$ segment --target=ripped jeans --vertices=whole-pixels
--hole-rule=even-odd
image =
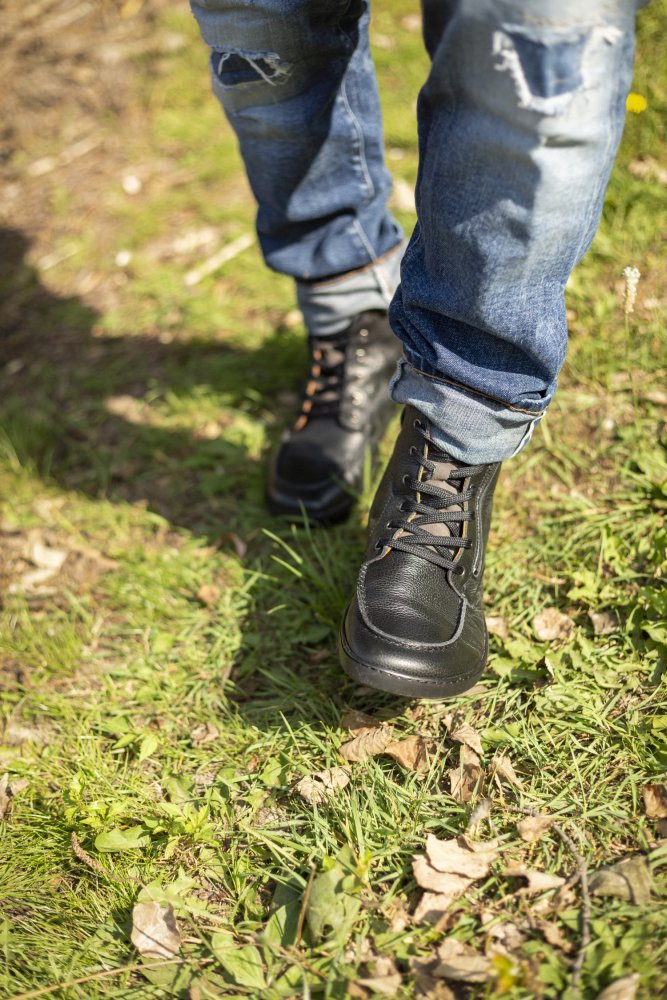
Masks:
[[[267,265],[296,279],[298,299],[311,331],[323,334],[341,329],[361,309],[386,308],[391,296],[390,321],[406,353],[390,389],[396,402],[412,403],[432,421],[435,440],[456,459],[472,463],[499,462],[523,448],[553,396],[568,342],[563,290],[571,271],[587,250],[599,221],[606,186],[622,131],[633,62],[635,0],[423,0],[425,42],[432,66],[418,99],[419,169],[416,191],[417,223],[403,255],[402,232],[386,207],[391,185],[384,163],[381,116],[368,39],[369,4],[363,0],[191,0],[204,39],[212,49],[213,86],[236,133],[258,207],[257,230]]]

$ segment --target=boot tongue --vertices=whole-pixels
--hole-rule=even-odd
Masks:
[[[438,461],[431,457],[431,461],[434,461],[435,467],[432,475],[428,477],[429,484],[433,485],[454,496],[458,496],[458,490],[448,479],[457,467],[453,462],[445,460]],[[461,523],[450,524],[437,522],[439,523],[422,524],[424,530],[438,537],[461,536]],[[421,502],[435,510],[443,508],[443,500],[424,494],[421,498]],[[446,509],[452,511],[462,511],[463,507],[459,504],[448,504]]]

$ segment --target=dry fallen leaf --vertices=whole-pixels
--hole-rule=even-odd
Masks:
[[[400,212],[413,213],[416,211],[415,202],[415,194],[414,187],[398,176],[393,179],[393,191],[391,201],[391,206]]]
[[[518,777],[515,772],[510,758],[505,754],[499,752],[494,755],[491,761],[490,766],[491,773],[499,778],[505,779],[508,783],[515,787],[519,788],[523,787],[523,783]]]
[[[597,1000],[635,1000],[636,995],[639,983],[639,974],[636,973],[617,980],[609,985],[598,994]]]
[[[507,621],[504,617],[498,616],[486,616],[486,624],[487,630],[491,635],[495,635],[503,639],[507,638],[509,634],[509,626]]]
[[[504,875],[511,877],[518,877],[525,878],[528,884],[526,889],[520,890],[529,895],[536,894],[562,886],[566,880],[559,876],[529,868],[520,862],[513,862],[505,867]]]
[[[424,855],[415,855],[413,862],[413,872],[418,885],[443,897],[447,897],[451,903],[459,898],[474,882],[473,878],[465,877],[452,873],[443,873],[432,867]]]
[[[589,877],[589,886],[591,894],[599,896],[614,896],[638,904],[644,904],[650,902],[651,882],[650,872],[646,860],[640,856],[632,856],[623,859],[612,865],[600,869]]]
[[[477,754],[483,755],[483,751],[479,735],[473,727],[465,723],[449,734],[451,739],[467,746]]]
[[[538,841],[544,833],[549,830],[553,823],[553,818],[545,815],[536,815],[534,816],[528,816],[517,823],[517,829],[521,838],[528,843]]]
[[[386,996],[393,997],[401,987],[402,977],[393,959],[386,956],[378,956],[375,962],[372,976],[359,979],[358,984],[376,993]]]
[[[469,802],[476,792],[481,792],[484,778],[484,773],[479,759],[472,749],[462,744],[459,756],[459,766],[448,771],[448,776],[450,781],[451,795],[459,803]]]
[[[0,779],[0,820],[8,817],[11,807],[12,796],[9,786],[9,776],[6,772]]]
[[[419,996],[423,996],[430,1000],[456,1000],[455,995],[445,984],[442,980],[433,979],[433,970],[438,966],[438,959],[434,955],[422,958],[412,957],[409,961],[410,971],[414,977]]]
[[[476,952],[472,947],[459,941],[449,936],[437,950],[439,961],[432,974],[436,977],[448,980],[469,983],[478,983],[490,981],[493,977],[491,960],[485,956]]]
[[[439,924],[442,919],[444,914],[455,900],[450,894],[441,894],[436,892],[426,891],[421,898],[413,914],[413,922],[418,923],[427,922],[433,924]]]
[[[392,727],[382,726],[360,735],[345,743],[340,748],[340,752],[344,759],[350,762],[362,761],[371,756],[382,754],[392,741],[393,735]]]
[[[178,953],[180,946],[180,936],[172,905],[165,906],[155,901],[138,902],[134,907],[132,913],[132,924],[131,941],[142,956],[153,958],[172,958]]]
[[[481,924],[489,936],[496,943],[500,945],[506,950],[512,952],[516,951],[524,943],[525,939],[524,935],[516,924],[512,922],[497,923],[487,929],[487,925],[496,919],[496,915],[491,911],[482,911],[480,918]]]
[[[646,814],[649,819],[663,819],[667,818],[667,786],[664,784],[646,784],[643,788],[643,796]]]
[[[667,168],[661,165],[659,161],[651,157],[643,157],[632,161],[628,166],[629,173],[638,178],[650,180],[663,184],[667,184]]]
[[[466,829],[466,833],[472,836],[476,835],[479,828],[484,821],[490,817],[493,805],[493,800],[487,797],[481,800],[474,808],[470,815]]]
[[[218,604],[221,596],[220,588],[213,584],[203,584],[198,590],[196,595],[199,601],[200,601],[208,607],[212,607]]]
[[[567,954],[571,953],[573,949],[573,945],[565,936],[558,924],[541,918],[537,918],[536,923],[537,928],[547,942],[553,947],[557,948]]]
[[[350,780],[349,769],[345,767],[332,767],[305,777],[295,784],[294,789],[309,805],[321,805],[327,802],[336,791],[347,786]]]
[[[241,561],[246,557],[248,547],[245,541],[236,534],[232,532],[221,534],[220,539],[220,543],[224,544],[225,543],[231,544],[238,559]]]
[[[426,856],[430,865],[439,872],[450,873],[474,879],[484,878],[489,874],[491,866],[499,854],[496,845],[469,844],[464,837],[441,840],[429,833],[426,844]]]
[[[385,748],[384,753],[390,756],[406,769],[415,772],[424,771],[427,767],[426,745],[423,737],[417,735],[409,737],[403,740],[390,743]]]
[[[590,611],[589,617],[593,626],[594,634],[597,636],[612,634],[619,631],[619,622],[617,617],[613,612],[609,611],[594,612]]]
[[[61,568],[67,557],[67,552],[63,550],[51,547],[39,541],[34,541],[30,548],[29,557],[31,561],[36,566],[41,569],[47,569],[51,570],[55,573]]]
[[[219,738],[219,730],[209,722],[205,722],[197,725],[191,730],[190,737],[194,746],[202,746],[213,742]]]
[[[568,638],[574,629],[574,623],[570,617],[555,608],[548,608],[534,616],[532,624],[536,637],[541,641],[549,641]]]
[[[341,726],[359,735],[363,732],[367,732],[377,728],[381,725],[378,720],[364,712],[354,709],[349,709],[344,714],[341,721]]]

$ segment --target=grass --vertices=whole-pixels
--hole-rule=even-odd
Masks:
[[[86,195],[74,166],[38,183],[47,205],[48,251],[66,258],[46,270],[38,226],[33,249],[14,231],[1,283],[12,355],[0,373],[0,545],[3,553],[0,664],[4,721],[0,765],[17,791],[0,830],[0,990],[15,997],[52,986],[57,997],[372,996],[355,982],[374,968],[367,950],[394,958],[403,979],[397,997],[415,995],[413,959],[428,955],[447,932],[482,949],[481,910],[520,924],[534,909],[499,865],[442,928],[396,923],[395,913],[418,899],[410,862],[429,832],[451,837],[464,831],[473,805],[452,799],[447,776],[459,753],[446,733],[446,714],[455,710],[480,732],[486,764],[498,749],[509,755],[523,786],[497,789],[486,835],[499,837],[506,856],[525,856],[534,867],[569,876],[575,866],[570,851],[552,834],[528,849],[516,836],[518,806],[549,811],[574,837],[590,871],[636,852],[649,858],[653,881],[651,903],[594,896],[581,985],[587,999],[621,976],[638,972],[640,998],[667,991],[666,851],[642,805],[642,786],[667,772],[665,667],[665,454],[661,448],[665,264],[660,235],[667,205],[664,182],[636,169],[664,154],[667,83],[659,42],[664,2],[642,11],[635,90],[647,96],[648,110],[630,118],[594,246],[572,279],[568,300],[573,340],[558,397],[529,450],[507,465],[499,492],[487,581],[489,612],[507,620],[507,637],[493,637],[489,669],[477,689],[451,703],[409,705],[356,689],[341,677],[335,650],[336,625],[355,580],[372,483],[350,523],[325,532],[268,521],[261,498],[266,454],[288,415],[301,373],[303,332],[294,316],[290,282],[264,271],[255,246],[191,290],[181,275],[209,252],[164,250],[183,232],[212,225],[223,243],[252,230],[253,213],[233,139],[206,87],[204,52],[186,13],[156,9],[154,28],[186,41],[135,56],[126,95],[97,125],[104,140],[124,130],[123,160],[96,161],[98,192],[83,232],[77,216]],[[409,182],[416,176],[416,148],[411,103],[426,65],[417,34],[403,23],[402,3],[385,1],[376,12],[375,33],[391,170]],[[291,791],[299,778],[340,763],[343,712],[351,706],[392,720],[398,734],[423,734],[432,748],[426,775],[410,773],[385,756],[354,765],[350,783],[325,806],[310,806]],[[497,983],[467,987],[469,997],[569,997],[571,957],[534,928],[507,959]],[[132,907],[145,895],[173,903],[183,938],[180,964],[142,967],[130,939]],[[332,912],[341,904],[339,932],[295,934],[311,873],[347,879],[348,895],[323,897]],[[540,642],[531,621],[544,607],[559,607],[575,622],[568,641]],[[25,584],[37,543],[66,556],[60,570],[41,586]],[[622,268],[630,263],[642,270],[637,310],[626,323],[620,302]],[[552,918],[577,953],[581,896],[577,893]],[[619,629],[596,636],[589,612],[613,614]],[[140,196],[124,194],[117,167],[143,179]],[[19,154],[14,162],[29,194],[33,183]],[[133,253],[127,268],[113,264],[123,248]]]

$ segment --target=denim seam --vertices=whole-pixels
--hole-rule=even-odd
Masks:
[[[301,281],[300,284],[314,289],[329,287],[346,281],[359,274],[365,273],[371,270],[397,251],[401,246],[404,240],[401,240],[393,247],[372,261],[362,267],[356,268],[334,278],[313,281],[309,282]]]
[[[507,403],[489,394],[466,385],[440,376],[436,376],[419,369],[408,360],[408,362],[415,371],[429,379],[447,384],[453,387],[481,397],[497,403],[510,410],[528,415],[535,418],[544,415],[546,408],[538,411],[532,411],[520,408]]]

